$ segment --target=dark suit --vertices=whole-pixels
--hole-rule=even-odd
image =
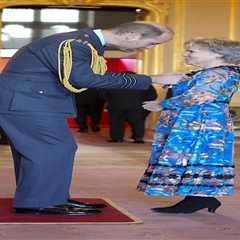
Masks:
[[[124,134],[124,126],[125,120],[131,124],[133,134],[132,137],[134,140],[139,141],[143,140],[145,129],[145,120],[150,111],[148,111],[143,109],[142,105],[144,101],[148,101],[156,99],[157,95],[156,91],[153,86],[150,86],[149,89],[143,91],[141,90],[128,90],[124,89],[104,90],[102,93],[107,103],[109,115],[110,129],[110,137],[112,140],[119,141],[123,140]]]
[[[104,49],[97,35],[90,29],[84,29],[79,31],[57,34],[36,41],[20,49],[12,58],[4,70],[0,77],[0,125],[4,130],[11,141],[11,145],[15,168],[17,186],[13,206],[20,208],[36,208],[65,203],[69,195],[69,190],[71,181],[74,156],[77,146],[65,120],[68,116],[76,116],[73,94],[66,89],[59,83],[58,76],[57,54],[59,45],[63,40],[70,39],[79,39],[86,40],[94,46],[100,55],[104,54]],[[122,74],[106,74],[102,76],[94,74],[90,66],[91,58],[91,53],[90,48],[81,42],[73,40],[72,44],[73,60],[72,71],[70,77],[71,84],[77,87],[116,88],[132,88],[147,89],[151,82],[151,78],[143,75],[135,75],[135,77],[128,77]]]
[[[99,126],[101,119],[103,109],[104,105],[104,100],[100,97],[99,92],[96,88],[90,88],[78,94],[76,94],[76,98],[77,114],[76,120],[80,128],[80,132],[81,130],[83,131],[88,129],[87,117],[89,116],[91,121],[91,124],[93,131],[100,127]]]

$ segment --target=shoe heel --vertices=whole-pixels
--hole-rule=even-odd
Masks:
[[[208,208],[208,212],[213,213],[215,213],[216,209],[220,207],[220,203],[218,206],[216,206]]]
[[[217,208],[208,208],[208,212],[213,213],[215,213],[216,209]]]

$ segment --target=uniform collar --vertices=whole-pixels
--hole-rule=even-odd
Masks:
[[[100,39],[93,29],[89,28],[84,28],[86,29],[81,29],[82,36],[81,39],[89,42],[93,45],[100,55],[103,55],[104,51],[104,47],[103,44],[102,44]]]
[[[106,41],[105,40],[101,30],[99,29],[95,29],[93,30],[95,34],[96,34],[100,41],[103,46],[105,46]]]

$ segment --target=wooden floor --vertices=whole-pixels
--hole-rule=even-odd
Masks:
[[[78,133],[73,129],[73,133],[79,145],[79,149],[76,158],[72,187],[72,195],[75,197],[104,197],[110,199],[119,205],[143,220],[145,224],[117,224],[59,225],[0,225],[0,240],[87,240],[191,240],[215,240],[219,239],[226,240],[240,240],[240,199],[239,178],[240,142],[236,144],[236,160],[237,164],[236,193],[233,197],[226,197],[220,198],[223,204],[216,214],[207,213],[206,209],[193,214],[182,214],[174,215],[154,213],[150,211],[151,207],[163,206],[172,204],[179,200],[179,198],[156,198],[144,196],[142,193],[136,191],[136,185],[139,178],[145,169],[149,156],[152,133],[148,131],[145,144],[134,144],[128,139],[123,143],[110,143],[106,142],[107,136],[106,130],[96,134],[92,133]],[[8,146],[0,146],[0,164],[1,168],[0,177],[0,191],[1,197],[12,197],[14,192],[14,179],[12,162]]]

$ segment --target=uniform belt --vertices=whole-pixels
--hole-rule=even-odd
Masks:
[[[37,91],[46,91],[50,93],[63,94],[67,95],[71,95],[71,93],[60,85],[57,81],[45,81],[38,79],[34,78],[30,79],[29,77],[23,78],[22,76],[21,78],[16,76],[14,79],[11,74],[11,76],[3,75],[5,76],[1,76],[0,81],[0,86],[1,88],[8,89],[14,91],[28,92]]]

